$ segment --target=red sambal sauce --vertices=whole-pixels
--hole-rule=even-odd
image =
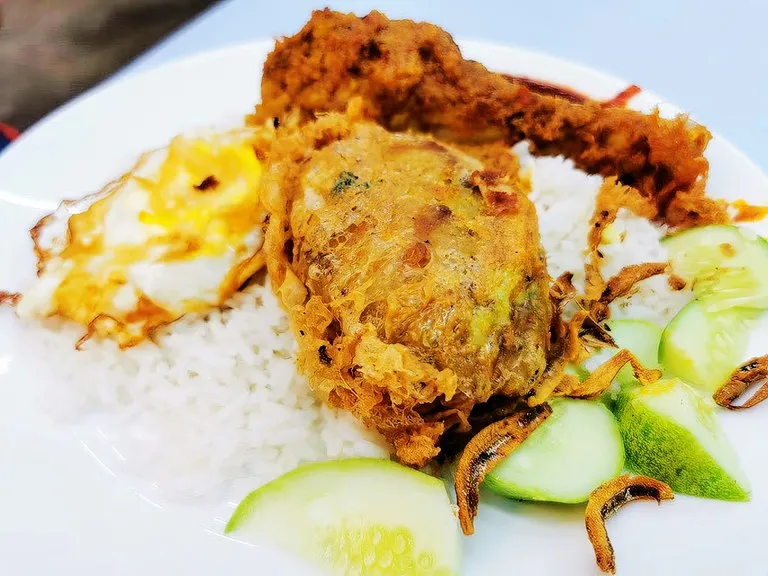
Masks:
[[[502,74],[508,81],[524,85],[533,92],[558,97],[573,103],[581,104],[594,99],[571,88],[544,81],[533,79],[528,77]],[[626,106],[631,99],[643,90],[637,85],[630,85],[615,96],[607,100],[600,102],[603,107],[621,107]]]

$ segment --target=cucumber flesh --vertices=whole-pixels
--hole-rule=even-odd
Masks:
[[[581,381],[583,381],[589,376],[589,372],[586,368],[581,365],[571,363],[565,366],[564,373],[575,376]]]
[[[620,473],[624,465],[624,451],[616,421],[610,411],[600,402],[562,398],[551,402],[553,414],[542,424],[514,451],[486,476],[485,483],[490,489],[504,496],[517,499],[571,503],[585,502],[596,487]]]
[[[349,459],[302,466],[252,492],[237,507],[225,530],[247,541],[270,542],[315,564],[330,575],[364,574],[374,576],[395,575],[399,576],[434,575],[447,576],[459,574],[461,539],[457,521],[443,481],[387,460],[375,459]]]
[[[633,353],[644,367],[648,369],[655,369],[659,367],[658,354],[659,345],[663,329],[655,323],[641,320],[617,320],[607,322],[606,326],[611,336],[619,349],[626,349]],[[621,386],[629,385],[637,381],[630,366],[625,366],[616,377],[616,382]]]
[[[701,301],[692,301],[681,310],[670,322],[663,332],[659,348],[659,358],[664,370],[705,391],[710,394],[723,384],[744,358],[749,341],[749,333],[754,320],[759,316],[760,310],[745,308],[736,308],[723,310],[716,312],[708,310]]]
[[[768,309],[768,242],[747,229],[735,226],[715,225],[691,229],[664,239],[663,243],[668,251],[673,270],[691,284],[695,294],[712,312],[738,306],[763,309]]]
[[[624,319],[626,320],[611,320],[604,325],[618,347],[616,348],[604,348],[595,353],[583,364],[588,373],[610,359],[621,349],[626,349],[633,353],[645,368],[652,369],[659,368],[658,355],[659,344],[663,329],[655,323],[643,320]],[[626,386],[636,384],[637,380],[630,366],[625,366],[617,375],[613,385],[600,399],[610,408],[620,388]]]
[[[626,452],[628,468],[637,473],[644,474],[665,482],[676,492],[702,497],[734,501],[749,501],[749,487],[747,479],[739,464],[737,455],[721,428],[712,402],[700,396],[694,389],[677,379],[671,379],[644,386],[628,387],[620,393],[616,406],[616,412]]]

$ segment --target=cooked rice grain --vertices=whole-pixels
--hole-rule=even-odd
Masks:
[[[295,342],[286,318],[268,287],[255,285],[233,297],[224,310],[184,318],[161,332],[156,341],[121,351],[110,341],[90,340],[79,353],[72,348],[81,331],[65,324],[49,322],[46,330],[37,330],[34,338],[43,344],[42,356],[56,372],[48,399],[57,414],[78,419],[90,414],[112,450],[95,450],[117,472],[151,480],[168,497],[205,495],[211,498],[237,500],[249,491],[304,462],[354,456],[388,457],[388,449],[382,439],[345,413],[337,413],[321,405],[294,367]],[[532,171],[532,199],[536,205],[550,273],[555,278],[565,271],[573,271],[576,288],[583,288],[583,268],[589,224],[601,178],[582,174],[563,158],[532,158],[523,145],[515,147],[523,164]],[[667,259],[659,241],[665,230],[623,211],[603,239],[601,269],[606,278],[629,264]],[[672,292],[664,275],[641,283],[630,297],[612,304],[613,317],[645,318],[664,325],[690,298],[690,291]]]
[[[255,285],[231,298],[224,310],[181,319],[157,336],[158,345],[148,342],[121,352],[112,341],[91,340],[78,352],[72,348],[80,330],[58,323],[55,330],[41,330],[38,337],[44,346],[44,356],[57,373],[49,397],[51,409],[61,417],[77,418],[85,414],[95,414],[94,421],[122,457],[110,459],[109,466],[156,483],[165,497],[207,496],[234,499],[304,462],[355,456],[387,457],[388,451],[382,439],[362,426],[350,415],[325,408],[313,395],[304,378],[296,374],[293,358],[295,342],[286,318],[268,286]]]
[[[571,161],[560,158],[533,158],[528,152],[527,145],[523,143],[515,147],[523,166],[532,170],[532,189],[531,198],[537,208],[542,242],[546,252],[549,273],[554,279],[567,271],[572,272],[574,286],[581,292],[584,287],[584,263],[587,253],[587,240],[598,191],[603,181],[602,177],[588,175],[576,169]],[[627,265],[651,262],[667,261],[667,252],[661,241],[667,229],[634,215],[626,209],[620,209],[615,222],[604,233],[600,251],[603,256],[598,264],[606,281]],[[631,318],[651,321],[663,326],[692,298],[690,290],[674,291],[668,286],[668,275],[662,275],[640,282],[628,297],[615,300],[610,307],[612,318]]]

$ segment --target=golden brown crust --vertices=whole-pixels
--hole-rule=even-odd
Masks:
[[[507,164],[512,173],[486,171],[478,161],[429,137],[390,133],[375,124],[354,121],[340,114],[328,114],[311,123],[281,127],[263,183],[262,199],[271,212],[265,243],[269,273],[274,287],[290,315],[299,344],[297,363],[317,395],[331,405],[349,411],[392,443],[402,462],[421,466],[438,453],[438,440],[447,431],[468,432],[471,410],[494,396],[523,397],[536,388],[546,373],[553,311],[548,288],[549,279],[539,241],[535,211],[514,162]]]
[[[375,11],[362,18],[326,10],[316,12],[298,35],[281,40],[265,62],[262,84],[262,104],[256,109],[255,120],[259,122],[275,117],[282,120],[289,111],[298,111],[304,120],[322,112],[343,111],[354,96],[363,97],[362,114],[392,130],[411,129],[436,134],[440,139],[466,143],[503,141],[508,145],[528,138],[536,155],[566,155],[585,171],[618,178],[621,183],[632,186],[656,205],[659,216],[675,227],[727,221],[725,206],[704,196],[702,187],[709,168],[703,152],[711,136],[708,130],[682,116],[670,120],[619,107],[607,107],[596,101],[577,103],[533,91],[521,83],[511,82],[474,61],[465,60],[450,35],[435,25],[404,20],[391,20]]]
[[[595,202],[595,208],[590,223],[590,230],[588,240],[588,249],[593,254],[597,251],[602,239],[602,235],[605,229],[616,220],[619,209],[626,208],[636,215],[651,220],[657,218],[658,210],[654,203],[647,198],[641,195],[637,189],[618,183],[615,177],[606,179],[599,189]]]

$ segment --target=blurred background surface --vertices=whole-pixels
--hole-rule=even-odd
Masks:
[[[215,2],[211,0],[0,0],[2,23],[0,30],[0,121],[23,130],[53,109],[89,87],[104,79]]]
[[[693,112],[696,119],[728,138],[767,170],[768,150],[763,141],[768,132],[768,110],[762,105],[768,86],[763,64],[768,58],[765,24],[768,19],[768,3],[763,0],[737,0],[705,2],[698,0],[649,0],[629,2],[618,0],[539,0],[526,2],[498,0],[228,0],[4,0],[5,23],[0,31],[0,121],[11,122],[23,129],[59,103],[116,70],[136,56],[144,54],[120,72],[119,77],[203,51],[256,39],[295,33],[307,19],[311,9],[326,6],[362,14],[376,7],[391,16],[433,21],[459,38],[481,39],[546,52],[600,69],[634,82]],[[189,24],[160,44],[154,44],[189,19]]]

